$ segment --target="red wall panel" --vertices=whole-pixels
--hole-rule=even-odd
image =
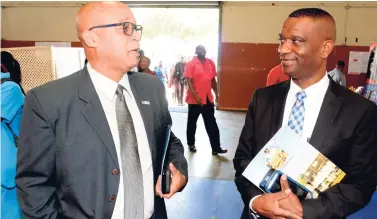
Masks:
[[[253,92],[258,88],[265,87],[267,75],[271,68],[280,63],[277,52],[278,44],[266,44],[244,43],[222,43],[221,48],[221,63],[220,86],[220,94],[219,107],[220,109],[239,110],[246,110],[251,99]],[[369,46],[336,46],[333,51],[328,60],[327,70],[329,71],[334,68],[338,60],[343,60],[346,64],[346,71],[348,70],[349,51],[369,51]],[[347,75],[347,71],[346,73],[347,81],[347,85],[356,87],[364,84],[365,78],[365,74],[359,75]]]

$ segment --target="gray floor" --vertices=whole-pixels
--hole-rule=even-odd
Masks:
[[[175,107],[171,109],[171,114],[173,121],[173,131],[181,140],[185,148],[185,156],[189,165],[189,183],[182,193],[178,193],[169,200],[166,200],[168,215],[169,219],[234,219],[239,218],[243,207],[242,201],[233,181],[234,176],[234,172],[232,160],[236,149],[239,137],[245,118],[245,113],[241,112],[232,112],[216,111],[215,115],[219,126],[221,142],[222,147],[228,149],[228,153],[221,156],[213,156],[208,137],[205,129],[203,120],[200,115],[197,125],[196,140],[197,153],[192,153],[187,149],[186,138],[187,110],[183,108]]]

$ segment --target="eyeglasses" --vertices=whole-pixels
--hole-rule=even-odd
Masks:
[[[135,30],[136,32],[141,38],[142,34],[142,29],[143,29],[141,25],[137,25],[129,22],[123,22],[119,23],[110,24],[95,26],[90,28],[89,31],[96,28],[105,28],[109,27],[122,26],[124,34],[130,36],[132,36]]]

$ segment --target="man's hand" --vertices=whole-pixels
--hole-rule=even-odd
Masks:
[[[170,193],[168,194],[163,194],[161,190],[161,174],[159,177],[156,186],[155,191],[156,189],[156,195],[160,196],[162,198],[170,199],[173,195],[183,187],[186,183],[186,177],[177,170],[175,166],[171,163],[169,165],[169,169],[170,169],[172,181],[171,180]]]
[[[284,218],[293,219],[301,219],[303,218],[290,211],[284,209],[279,206],[279,202],[282,200],[287,199],[291,192],[290,188],[286,191],[283,191],[275,193],[270,193],[262,195],[254,200],[252,203],[252,208],[258,213],[256,214],[262,215],[269,218],[276,219]]]
[[[288,183],[287,177],[286,175],[282,175],[280,181],[282,191],[290,191],[290,192],[286,199],[283,199],[279,200],[279,207],[285,210],[287,210],[301,217],[302,219],[303,215],[303,211],[302,206],[297,196],[293,193],[292,193]]]

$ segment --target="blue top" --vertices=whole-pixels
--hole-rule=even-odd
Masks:
[[[17,156],[17,150],[12,133],[6,124],[7,122],[18,137],[20,130],[20,125],[24,101],[24,96],[19,86],[15,82],[9,81],[1,83],[1,115],[2,119],[1,124],[1,218],[12,219],[16,219],[21,218],[21,212],[17,201],[15,180]],[[10,78],[10,73],[0,73],[1,78]]]

